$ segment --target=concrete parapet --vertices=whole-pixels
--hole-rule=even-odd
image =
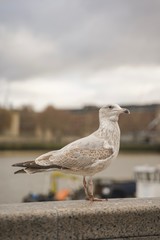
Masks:
[[[95,202],[91,203],[87,201],[76,201],[54,202],[30,203],[12,204],[0,205],[0,239],[5,240],[33,239],[64,240],[73,239],[108,240],[124,239],[135,240],[156,240],[160,239],[160,198],[152,198],[150,199],[123,199],[111,200],[104,202]]]

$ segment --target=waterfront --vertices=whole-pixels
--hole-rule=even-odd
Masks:
[[[49,189],[50,181],[50,173],[41,173],[33,175],[29,175],[21,174],[15,175],[13,174],[15,169],[11,167],[12,163],[32,160],[41,154],[46,151],[5,151],[0,153],[0,196],[0,204],[5,203],[17,203],[22,201],[22,198],[30,192],[37,193],[48,193]],[[125,153],[121,152],[116,160],[114,160],[109,168],[102,172],[96,175],[95,178],[109,178],[117,180],[126,180],[133,179],[133,170],[134,166],[147,164],[154,166],[160,164],[160,154],[156,153]],[[77,185],[82,183],[81,178],[79,178]],[[67,184],[67,180],[64,180],[64,183]]]

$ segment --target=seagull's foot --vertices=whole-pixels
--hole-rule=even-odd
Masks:
[[[94,201],[105,202],[109,200],[107,199],[95,198],[94,197],[92,201]]]
[[[94,196],[90,196],[85,200],[89,200],[91,202],[97,201],[98,202],[105,202],[109,200],[107,199],[95,198]]]

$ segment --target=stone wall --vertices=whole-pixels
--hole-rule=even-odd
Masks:
[[[54,202],[30,203],[26,203],[6,205],[0,205],[0,239],[4,240],[32,239],[64,240],[75,239],[91,240],[95,239],[102,240],[118,240],[126,239],[133,240],[156,240],[160,239],[160,199],[155,198],[153,199],[131,199],[111,200],[104,202],[95,202],[91,203],[87,201],[76,201]]]

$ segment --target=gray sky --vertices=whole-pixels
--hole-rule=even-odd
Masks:
[[[126,104],[135,103],[139,104],[150,103],[160,103],[160,29],[159,25],[160,21],[160,0],[76,0],[57,0],[59,1],[48,0],[44,1],[38,0],[31,1],[19,0],[2,0],[0,4],[0,104],[5,104],[9,103],[16,107],[25,104],[33,104],[38,110],[51,103],[57,107],[80,107],[86,104],[92,104],[101,105],[110,102],[114,102]]]

